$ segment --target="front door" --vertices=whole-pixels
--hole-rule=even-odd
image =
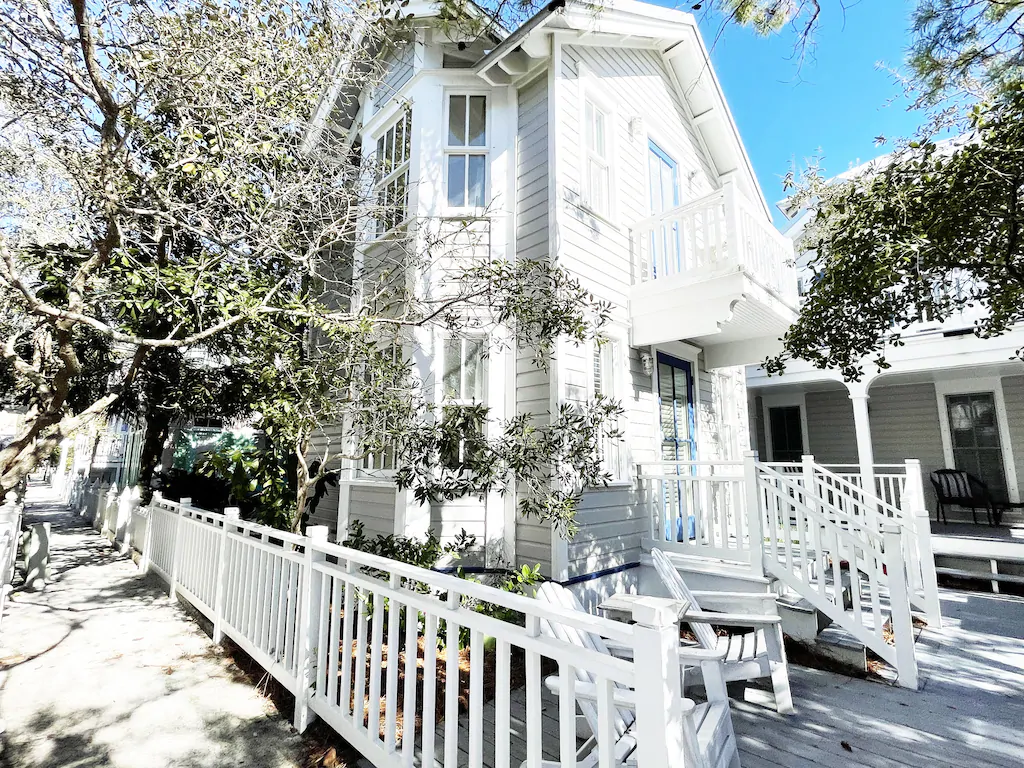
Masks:
[[[1008,499],[1007,488],[994,394],[989,392],[966,394],[946,395],[946,403],[950,433],[950,439],[955,468],[973,474],[985,483],[995,500],[1004,501]]]
[[[771,460],[777,462],[799,462],[804,452],[800,406],[769,407],[768,411],[771,452]]]

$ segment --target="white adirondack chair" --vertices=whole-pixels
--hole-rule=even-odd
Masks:
[[[724,652],[724,675],[726,681],[752,680],[771,677],[777,712],[787,714],[793,712],[793,706],[781,622],[774,594],[692,592],[666,554],[655,547],[651,553],[655,568],[672,599],[687,600],[691,607],[684,619],[690,626],[701,648]],[[717,637],[711,625],[750,628],[749,632],[723,637]],[[688,677],[702,675],[700,666],[685,671],[683,683],[685,693]]]
[[[680,665],[700,665],[705,669],[706,680],[717,678],[721,681],[708,696],[709,702],[699,704],[684,698],[684,743],[687,747],[686,765],[696,768],[741,768],[724,679],[721,675],[721,655],[694,648],[680,648]],[[635,765],[635,691],[618,685],[614,699],[616,707],[615,729],[616,739],[613,761],[615,765]],[[541,632],[548,636],[602,653],[630,656],[632,649],[620,647],[593,634],[563,625],[541,620]],[[590,734],[598,733],[597,688],[596,679],[584,669],[576,668],[577,681],[574,686],[577,702]],[[581,612],[585,610],[573,593],[555,582],[544,582],[535,597],[550,603]],[[600,760],[593,734],[583,745],[577,754],[576,768],[593,768]],[[545,685],[554,693],[559,693],[561,681],[557,675],[546,678]],[[560,768],[560,763],[542,760],[542,768]]]

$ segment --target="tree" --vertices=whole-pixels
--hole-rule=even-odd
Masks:
[[[764,364],[770,373],[781,372],[790,358],[804,359],[821,368],[836,368],[846,379],[859,379],[868,360],[885,369],[885,345],[900,345],[902,331],[924,318],[941,321],[963,308],[979,305],[988,311],[974,330],[981,337],[996,336],[1024,318],[1024,252],[1021,245],[1021,207],[1024,202],[1024,76],[1024,0],[919,0],[911,17],[908,90],[915,96],[914,107],[924,110],[917,139],[900,141],[894,153],[840,179],[824,179],[815,165],[789,175],[784,184],[791,195],[790,208],[809,208],[811,215],[797,247],[813,254],[809,264],[816,274],[797,321],[784,336],[784,352]],[[718,5],[735,20],[768,33],[796,23],[798,45],[807,44],[825,5],[817,1],[724,0]]]
[[[335,106],[343,112],[379,74],[378,57],[402,33],[401,4],[342,9],[326,3],[243,0],[91,5],[81,0],[47,6],[26,0],[0,2],[0,32],[11,44],[0,50],[0,106],[7,124],[0,148],[0,330],[5,331],[5,374],[13,378],[16,397],[29,406],[25,429],[0,455],[0,487],[9,488],[64,436],[113,407],[161,408],[182,394],[181,383],[164,381],[177,360],[199,361],[246,370],[246,399],[277,448],[293,455],[300,466],[290,527],[300,526],[305,498],[341,456],[355,458],[386,446],[411,468],[402,479],[425,497],[504,487],[538,471],[537,496],[525,506],[569,525],[579,486],[602,479],[595,441],[612,431],[601,422],[613,405],[567,412],[539,433],[525,420],[508,427],[523,451],[511,455],[509,443],[480,439],[481,410],[472,419],[423,397],[407,351],[424,330],[443,325],[452,334],[507,332],[508,343],[537,350],[540,365],[559,335],[578,341],[597,337],[607,309],[547,261],[513,263],[479,256],[480,222],[457,223],[441,232],[429,222],[402,222],[402,190],[372,191],[387,160],[367,163],[329,119]],[[331,423],[343,425],[350,439],[310,464],[311,438]],[[356,270],[356,247],[366,241],[366,225],[389,229],[366,264]],[[422,277],[440,269],[448,276],[441,289],[421,290]],[[452,446],[473,446],[472,461],[452,466]]]

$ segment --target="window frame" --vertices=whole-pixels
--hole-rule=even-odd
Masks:
[[[437,379],[436,400],[440,410],[439,417],[444,419],[446,410],[452,408],[461,408],[476,405],[488,406],[489,398],[489,367],[488,363],[490,348],[489,337],[485,334],[455,334],[442,332],[438,334],[435,358],[439,361],[439,369]],[[478,342],[480,346],[480,386],[482,391],[475,397],[465,397],[466,379],[466,342]],[[445,383],[447,352],[449,341],[460,341],[460,358],[459,375],[461,392],[455,397],[447,397]],[[459,446],[458,466],[449,466],[450,471],[464,471],[465,467],[461,466],[465,460],[465,445],[464,440]],[[480,436],[486,440],[490,430],[489,421],[485,421],[481,426]]]
[[[580,87],[579,95],[580,157],[580,206],[590,213],[609,223],[613,223],[618,211],[618,203],[616,191],[616,167],[617,145],[616,139],[617,113],[614,104],[601,94],[592,72],[581,61],[579,65],[578,80]],[[606,157],[600,159],[605,164],[607,181],[606,200],[606,210],[601,210],[593,204],[591,192],[591,184],[590,163],[592,152],[590,145],[591,130],[587,115],[588,104],[601,112],[605,120],[604,133]]]
[[[411,105],[404,105],[386,124],[372,134],[372,154],[379,166],[379,171],[383,170],[384,159],[380,155],[381,142],[386,140],[388,132],[404,123],[406,141],[404,159],[394,167],[374,180],[373,189],[375,209],[374,223],[371,232],[371,240],[382,239],[407,224],[411,217],[409,202],[413,129],[412,110]],[[386,226],[388,220],[380,216],[386,213],[385,207],[381,205],[381,194],[404,175],[404,215],[390,226]]]
[[[625,409],[628,384],[627,376],[629,355],[629,347],[624,337],[614,334],[608,334],[600,348],[595,340],[588,345],[589,374],[587,390],[588,400],[594,401],[598,393],[597,363],[600,359],[601,393],[622,405],[624,411],[613,426],[623,433],[620,438],[606,438],[598,449],[601,455],[603,469],[612,475],[612,479],[609,485],[626,484],[632,482],[627,459],[628,443],[627,435],[628,415]],[[605,382],[609,382],[611,391],[609,392]]]
[[[494,106],[491,91],[468,88],[458,88],[444,90],[443,114],[441,128],[443,132],[442,185],[441,195],[442,207],[448,214],[463,214],[478,215],[487,209],[491,201],[490,187],[491,179],[490,159],[491,155],[492,115]],[[467,144],[455,145],[449,143],[449,130],[451,111],[452,97],[466,97],[466,128],[468,141],[469,103],[470,97],[483,97],[485,113],[484,124],[484,143],[480,145],[471,145]],[[464,183],[464,204],[460,206],[449,205],[449,159],[453,156],[466,156],[466,165]],[[483,204],[478,206],[469,204],[469,156],[484,157]]]

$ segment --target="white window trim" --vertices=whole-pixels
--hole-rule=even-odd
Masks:
[[[649,217],[654,215],[651,204],[651,194],[650,147],[651,143],[656,145],[675,162],[676,172],[676,184],[675,197],[680,201],[677,206],[671,206],[665,209],[669,211],[676,207],[686,204],[684,200],[682,182],[682,166],[677,147],[674,146],[675,142],[663,140],[659,132],[647,130],[644,134],[645,138],[643,148],[644,164],[645,194],[644,207]]]
[[[385,231],[378,232],[374,216],[373,228],[369,233],[369,241],[384,240],[394,232],[407,224],[412,217],[411,210],[412,164],[413,146],[415,134],[412,105],[404,102],[393,110],[389,110],[390,115],[386,121],[370,135],[370,147],[371,157],[376,157],[378,141],[392,128],[397,126],[408,114],[409,150],[403,163],[379,180],[374,180],[373,193],[375,200],[383,189],[384,189],[402,174],[406,173],[406,185],[405,189],[406,203],[405,215],[403,219]],[[381,162],[381,158],[377,158],[377,162]]]
[[[443,136],[442,143],[443,150],[442,165],[442,183],[440,199],[442,215],[453,216],[469,216],[478,217],[484,215],[491,203],[492,159],[492,128],[494,105],[494,97],[492,92],[486,89],[462,88],[446,88],[443,93],[443,110],[441,128]],[[448,159],[450,155],[482,155],[485,159],[484,206],[449,206],[448,201]],[[450,102],[451,96],[485,96],[485,144],[479,147],[453,146],[448,144]]]
[[[993,393],[1008,496],[1011,503],[1019,503],[1020,498],[1012,445],[1006,414],[1006,408],[1001,377],[978,377],[966,379],[952,379],[936,381],[935,386],[944,459],[947,468],[951,468],[955,466],[948,412],[946,404],[946,395],[982,393]]]
[[[799,392],[791,394],[782,394],[762,395],[762,410],[765,438],[765,446],[767,457],[762,460],[770,462],[775,461],[771,429],[770,410],[772,408],[799,406],[801,429],[801,435],[804,455],[810,455],[810,451],[806,405],[806,393]]]
[[[598,83],[589,69],[583,62],[578,62],[579,98],[578,102],[579,120],[579,172],[580,184],[579,205],[587,212],[613,226],[619,209],[616,180],[617,152],[617,114],[614,103],[599,91]],[[608,210],[602,212],[593,207],[587,196],[589,185],[588,162],[589,158],[588,137],[588,127],[586,119],[586,105],[589,100],[604,113],[606,120],[605,129],[607,148],[608,186]]]
[[[602,485],[595,488],[631,485],[633,472],[631,467],[628,412],[626,408],[628,385],[629,347],[625,331],[619,328],[605,329],[606,343],[602,348],[602,352],[608,348],[608,344],[614,344],[617,351],[612,360],[612,385],[615,391],[613,398],[618,401],[623,408],[623,412],[619,419],[618,427],[622,434],[618,441],[618,466],[613,468],[605,467],[613,477],[607,486]],[[596,341],[591,341],[587,346],[588,373],[587,378],[587,399],[592,402],[596,396],[593,372],[593,362],[598,346]]]

